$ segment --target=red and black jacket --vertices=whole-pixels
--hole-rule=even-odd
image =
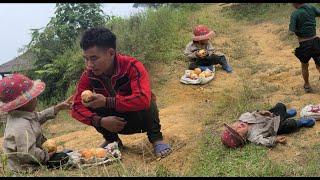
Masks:
[[[95,125],[91,122],[97,117],[97,113],[93,112],[88,108],[83,105],[81,101],[81,93],[85,90],[90,90],[98,94],[102,94],[107,98],[106,107],[106,111],[113,110],[118,112],[122,112],[139,111],[149,109],[151,100],[151,91],[149,77],[148,73],[142,63],[136,59],[128,56],[117,54],[115,57],[114,65],[115,67],[115,73],[111,76],[111,80],[108,87],[105,76],[95,76],[91,70],[85,70],[82,75],[78,83],[74,99],[74,102],[71,114],[73,118],[77,119],[79,121],[88,125]]]

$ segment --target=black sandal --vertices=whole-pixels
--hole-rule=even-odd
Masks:
[[[309,86],[307,87],[305,86],[303,87],[305,92],[307,93],[311,93],[312,92],[312,88]]]

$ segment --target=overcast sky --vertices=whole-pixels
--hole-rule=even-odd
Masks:
[[[54,10],[55,4],[53,3],[0,3],[0,65],[18,56],[18,49],[29,43],[31,39],[31,33],[30,29],[35,29],[43,27],[48,23],[50,19],[54,14]],[[124,17],[128,17],[132,14],[142,10],[138,9],[132,7],[133,3],[103,3],[103,9],[106,15],[112,15]]]

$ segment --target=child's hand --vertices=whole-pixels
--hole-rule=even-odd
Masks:
[[[69,98],[64,101],[60,103],[55,106],[55,112],[57,112],[61,110],[70,109],[71,109],[72,104],[73,96],[70,96]]]
[[[286,144],[286,137],[284,136],[277,136],[276,139],[276,143]]]
[[[199,50],[198,50],[196,54],[199,58],[205,58],[203,57],[207,56],[207,50],[203,49]]]

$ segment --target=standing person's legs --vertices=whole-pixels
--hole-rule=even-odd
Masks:
[[[304,82],[304,86],[303,86],[306,93],[308,93],[312,92],[312,89],[309,82],[309,70],[308,72],[309,63],[308,63],[312,56],[313,52],[313,40],[307,40],[309,41],[299,42],[300,46],[296,48],[294,53],[301,63],[301,69],[302,75]]]
[[[319,57],[313,58],[315,62],[316,68],[318,71],[320,75],[320,55]],[[319,79],[320,81],[320,77],[319,75]]]
[[[316,68],[318,71],[320,75],[320,65],[316,64]],[[320,57],[318,57],[318,58],[320,62]],[[319,79],[320,81],[320,78]]]
[[[320,38],[318,37],[317,37],[313,39],[313,47],[312,51],[313,51],[312,57],[315,62],[316,67],[319,73],[320,73]]]
[[[301,63],[302,77],[303,75],[304,82],[304,86],[303,86],[306,92],[312,92],[312,89],[309,82],[309,73],[308,69],[309,65],[308,63]]]

